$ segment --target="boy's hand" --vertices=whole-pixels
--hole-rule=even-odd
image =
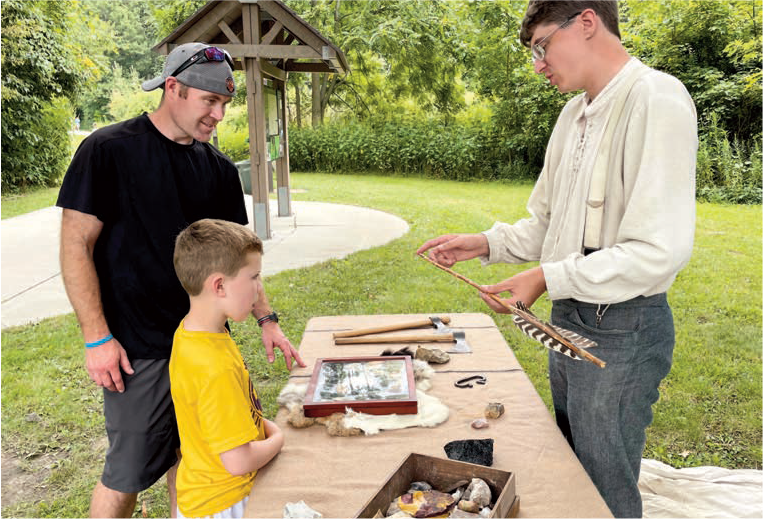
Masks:
[[[277,433],[282,434],[281,429],[273,421],[263,418],[264,424],[264,428],[266,435],[268,438],[272,436]]]
[[[273,363],[275,359],[274,348],[279,348],[283,353],[287,368],[290,370],[292,369],[292,362],[294,359],[301,368],[307,366],[302,360],[297,351],[291,344],[288,339],[281,330],[279,324],[268,320],[262,327],[262,338],[267,354],[268,362]]]
[[[264,426],[266,438],[277,443],[277,448],[279,451],[282,449],[284,442],[284,436],[282,430],[272,421],[268,420],[263,417],[264,422]]]

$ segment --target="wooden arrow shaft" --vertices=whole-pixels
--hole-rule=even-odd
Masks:
[[[480,285],[474,282],[468,278],[438,263],[419,252],[419,256],[438,268],[467,283],[485,294],[498,304],[512,313],[518,315],[561,343],[570,349],[577,355],[588,360],[601,368],[605,367],[606,363],[583,349],[577,347],[551,327],[542,322],[533,316],[504,301],[496,295],[487,291]]]

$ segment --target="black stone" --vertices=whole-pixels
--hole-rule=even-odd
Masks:
[[[487,466],[491,466],[493,461],[493,439],[482,439],[478,440],[458,440],[450,442],[443,448],[450,459],[472,463]]]

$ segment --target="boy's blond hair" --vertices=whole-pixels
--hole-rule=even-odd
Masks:
[[[181,232],[176,239],[173,260],[176,274],[186,292],[193,297],[199,295],[208,276],[216,272],[233,277],[246,263],[247,255],[252,252],[262,254],[263,250],[262,242],[253,231],[242,225],[228,221],[213,219],[203,219],[193,223]]]

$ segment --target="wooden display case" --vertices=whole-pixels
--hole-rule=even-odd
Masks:
[[[426,481],[436,489],[446,489],[463,480],[469,481],[473,478],[480,478],[488,484],[494,497],[494,504],[490,517],[516,517],[519,510],[519,498],[516,494],[516,479],[514,473],[465,462],[438,458],[415,453],[411,453],[388,478],[377,491],[356,514],[356,518],[371,518],[380,513],[382,518],[392,500],[405,493],[413,481]]]
[[[316,360],[303,405],[306,417],[322,417],[338,412],[344,413],[347,407],[359,412],[378,415],[389,414],[417,414],[418,408],[411,358],[407,356],[379,356],[377,357],[358,357],[320,358]]]

